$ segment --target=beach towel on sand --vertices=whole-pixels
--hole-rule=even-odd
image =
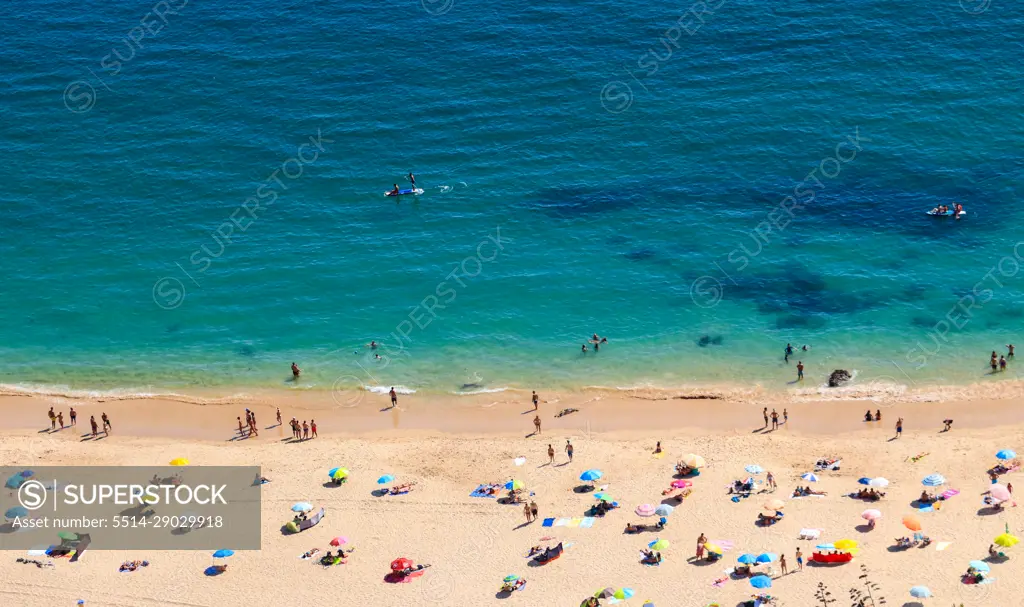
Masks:
[[[579,527],[582,521],[582,518],[572,518],[567,525],[569,527]]]
[[[942,499],[948,499],[959,494],[961,492],[957,489],[948,489],[941,494]]]
[[[567,518],[559,518],[554,524],[554,526],[559,527],[568,525],[571,519]]]
[[[580,528],[592,528],[594,523],[597,519],[594,517],[584,517],[580,524]]]
[[[489,498],[496,499],[498,495],[494,494],[489,494],[485,491],[489,485],[481,484],[470,494],[470,497],[485,498]]]
[[[542,523],[542,527],[550,527],[554,526],[555,518],[551,517],[553,518],[548,518],[544,519]]]

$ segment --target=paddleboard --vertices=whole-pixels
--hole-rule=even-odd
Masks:
[[[423,189],[415,188],[417,189],[403,189],[399,190],[397,194],[392,190],[385,192],[385,196],[418,195],[425,193]]]
[[[950,216],[950,217],[956,214],[952,211],[948,211],[944,213],[937,213],[929,210],[926,214],[932,216],[941,217]],[[968,212],[965,210],[960,212],[960,216],[965,216]]]

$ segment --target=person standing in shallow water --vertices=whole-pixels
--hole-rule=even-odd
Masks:
[[[793,348],[791,344],[789,343],[788,342],[785,351],[784,359],[787,364],[789,362],[789,358],[793,353]]]
[[[802,361],[798,361],[797,368],[798,372],[798,376],[797,381],[802,381],[804,377],[804,366],[802,363]]]

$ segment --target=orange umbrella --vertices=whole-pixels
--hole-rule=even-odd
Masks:
[[[903,517],[902,522],[906,528],[912,531],[921,531],[922,527],[921,523],[917,518],[913,516],[908,515]]]

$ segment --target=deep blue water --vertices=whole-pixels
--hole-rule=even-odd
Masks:
[[[305,368],[304,387],[390,384],[445,391],[482,386],[676,385],[737,381],[784,387],[796,373],[780,359],[785,343],[812,345],[803,358],[812,385],[837,366],[906,383],[962,382],[982,378],[988,352],[1014,341],[1021,329],[1024,249],[1018,200],[1024,174],[1024,93],[1018,69],[1024,53],[1024,13],[1007,3],[944,1],[927,7],[879,1],[767,3],[720,0],[699,7],[659,1],[551,2],[227,2],[220,0],[109,3],[87,0],[71,5],[51,1],[15,2],[0,27],[5,50],[0,147],[7,173],[0,225],[0,381],[7,384],[113,388],[284,385],[293,359]],[[426,193],[397,200],[381,195],[411,170]],[[969,213],[960,221],[927,217],[925,210],[960,201]],[[595,331],[611,340],[599,353],[580,354],[580,344]],[[361,344],[384,341],[382,361]]]

